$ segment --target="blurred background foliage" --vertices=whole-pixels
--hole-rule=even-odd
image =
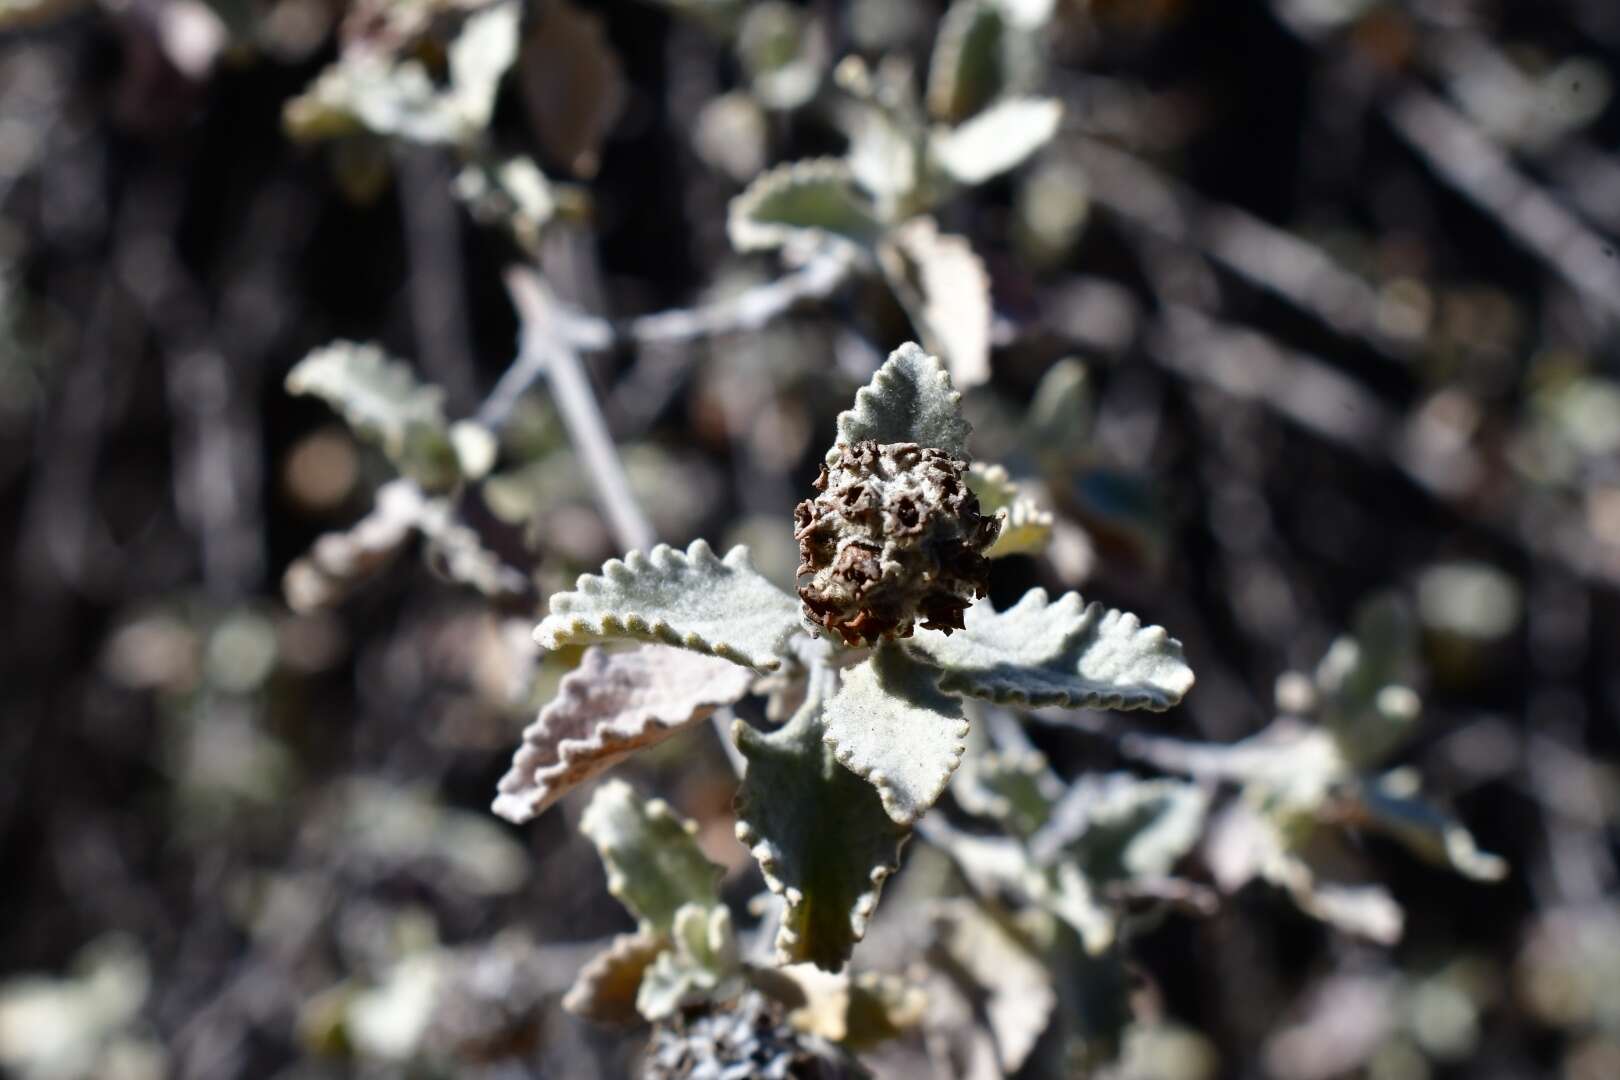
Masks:
[[[527,636],[544,598],[625,546],[549,395],[514,373],[518,324],[501,273],[520,260],[543,270],[623,459],[629,487],[661,540],[745,542],[778,583],[793,579],[791,519],[846,399],[899,340],[929,338],[965,386],[977,452],[1034,499],[1051,541],[995,563],[998,604],[1037,584],[1126,606],[1181,636],[1200,683],[1186,704],[1133,743],[1110,716],[1041,714],[1016,750],[1045,785],[1171,761],[1191,745],[1334,728],[1333,644],[1375,595],[1407,613],[1411,647],[1398,689],[1422,691],[1422,720],[1334,769],[1389,768],[1355,800],[1309,804],[1310,834],[1405,908],[1397,933],[1346,934],[1287,873],[1274,890],[1233,871],[1233,813],[1276,804],[1252,775],[1181,871],[1214,905],[1172,903],[1131,931],[1130,970],[1098,973],[1082,955],[1054,960],[1058,983],[1107,991],[1135,1017],[1105,1075],[1142,1079],[1620,1076],[1620,918],[1615,909],[1620,720],[1620,10],[1609,0],[1078,0],[776,2],[380,0],[0,0],[0,535],[7,573],[0,617],[0,1070],[21,1077],[627,1076],[645,1037],[582,1023],[557,1007],[582,962],[631,920],[610,901],[575,800],[521,831],[486,812],[519,731],[578,655],[536,656]],[[734,251],[727,204],[769,168],[845,154],[887,239],[866,271],[829,263],[791,228]],[[736,906],[761,887],[732,830],[733,776],[717,742],[699,731],[640,758],[621,773],[691,817]],[[1366,800],[1399,797],[1416,774],[1512,869],[1494,885],[1454,876],[1389,841]],[[933,910],[942,946],[970,971],[999,931],[951,901],[950,833],[916,842],[882,909],[892,924]],[[999,95],[1038,95],[1063,107],[1031,156],[978,176],[1003,133],[961,149],[966,125]],[[389,406],[348,420],[282,384],[305,355],[342,340],[333,361]],[[1075,1059],[1002,1021],[1031,1006],[1017,985],[984,988],[996,1037],[1021,1041],[1023,1076],[1074,1074]],[[925,1075],[961,1050],[913,1034],[872,1060],[878,1075]],[[905,927],[879,922],[871,963],[909,964]],[[1412,718],[1407,699],[1380,694],[1371,717]],[[945,169],[901,172],[923,142]],[[1014,29],[984,45],[985,11]]]

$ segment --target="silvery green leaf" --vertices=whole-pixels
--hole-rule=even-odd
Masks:
[[[1010,1076],[1023,1065],[1048,1023],[1057,1001],[1050,972],[1026,942],[976,904],[961,900],[941,902],[935,909],[932,921],[937,946],[949,960],[950,974],[980,1006],[979,1013],[990,1028],[1001,1069]]]
[[[1098,883],[1161,878],[1169,875],[1175,864],[1192,849],[1201,837],[1209,796],[1197,785],[1166,779],[1145,780],[1127,773],[1082,776],[1052,812],[1050,824],[1032,840],[1031,848],[1039,854],[1046,850],[1054,857],[1059,850],[1076,859],[1089,881]]]
[[[746,548],[738,546],[720,560],[706,542],[698,539],[684,553],[660,544],[649,554],[631,552],[622,560],[609,560],[600,575],[582,575],[574,590],[551,597],[551,614],[535,629],[536,640],[546,648],[624,638],[672,645],[717,656],[763,671],[775,670],[789,652],[791,639],[802,633],[797,600],[774,586],[753,567]]]
[[[743,988],[737,945],[729,911],[723,904],[710,907],[687,903],[676,912],[669,938],[672,947],[659,953],[644,973],[636,996],[636,1009],[644,1019],[654,1022],[667,1018],[681,1008],[736,996]]]
[[[1002,9],[990,0],[954,0],[941,21],[928,73],[927,100],[930,114],[949,123],[959,122],[980,111],[1005,92],[1009,82],[1008,60],[1009,32]]]
[[[737,32],[736,45],[739,58],[749,78],[754,96],[769,109],[790,110],[806,104],[817,92],[827,61],[827,43],[818,23],[809,17],[805,8],[778,0],[767,0],[747,7]]]
[[[1018,98],[998,102],[954,128],[936,128],[929,141],[929,150],[934,160],[960,184],[977,185],[1018,166],[1049,142],[1057,132],[1062,118],[1062,107],[1056,100],[1044,98]]]
[[[1418,796],[1410,774],[1396,772],[1361,786],[1357,801],[1365,816],[1363,823],[1386,832],[1399,840],[1415,853],[1439,865],[1449,866],[1465,876],[1476,880],[1496,881],[1506,877],[1508,864],[1498,856],[1481,851],[1468,829],[1456,819]]]
[[[1291,812],[1316,812],[1335,789],[1354,775],[1331,734],[1290,717],[1282,717],[1257,734],[1232,744],[1208,744],[1130,733],[1120,741],[1123,753],[1166,770],[1204,779],[1237,781],[1263,792],[1269,800]]]
[[[1038,384],[1027,414],[1027,445],[1033,453],[1044,458],[1067,462],[1079,459],[1086,451],[1091,438],[1094,415],[1094,403],[1086,367],[1079,360],[1067,358],[1058,361],[1046,373]]]
[[[1409,610],[1397,596],[1383,595],[1366,602],[1357,612],[1354,634],[1335,640],[1316,670],[1320,723],[1338,739],[1348,760],[1357,767],[1366,767],[1381,761],[1411,736],[1422,704],[1409,688],[1415,678],[1417,645],[1416,627]]]
[[[607,870],[609,891],[639,918],[643,932],[670,932],[678,910],[689,903],[711,908],[719,904],[718,883],[722,871],[705,858],[694,839],[696,825],[679,817],[662,799],[642,800],[626,782],[611,779],[597,788],[580,821],[580,829],[595,844]]]
[[[909,442],[940,449],[965,460],[968,456],[966,441],[972,429],[961,413],[961,393],[954,389],[950,376],[941,361],[913,343],[907,343],[894,350],[869,383],[856,392],[854,406],[837,417],[837,436],[839,443],[852,444],[865,440],[887,443]]]
[[[378,489],[372,511],[344,532],[327,533],[318,538],[307,553],[290,564],[283,578],[282,587],[287,606],[301,614],[331,607],[374,576],[393,558],[415,530],[425,500],[420,488],[407,480],[395,480]]]
[[[966,757],[952,789],[955,799],[968,813],[997,820],[1010,835],[1026,841],[1046,824],[1063,793],[1063,784],[1051,771],[1044,755],[1034,750],[989,752],[973,753]]]
[[[446,487],[457,478],[457,466],[443,411],[443,392],[436,387],[420,383],[406,364],[392,360],[376,345],[339,341],[311,352],[286,377],[285,386],[290,394],[317,396],[341,414],[358,435],[376,443],[401,471],[431,490]]]
[[[1002,525],[996,539],[984,555],[992,559],[1017,554],[1035,554],[1045,549],[1052,536],[1055,519],[1050,512],[1043,509],[1012,480],[1004,467],[974,462],[970,467],[967,479],[980,504],[981,514],[1003,516]]]
[[[1180,643],[1159,626],[1144,627],[1136,616],[1094,603],[1087,605],[1072,591],[1051,604],[1044,590],[1034,588],[1005,612],[996,612],[987,600],[976,603],[965,612],[965,628],[949,635],[921,629],[905,647],[916,657],[941,668],[941,689],[1006,703],[1040,706],[1165,710],[1178,703],[1193,685],[1194,675],[1183,659]]]
[[[840,764],[874,785],[889,816],[899,825],[910,825],[940,797],[963,756],[969,726],[958,699],[939,691],[933,671],[915,662],[897,645],[884,642],[866,661],[844,673],[842,687],[824,707],[825,740]]]
[[[849,165],[840,159],[816,159],[780,166],[761,175],[731,201],[728,213],[728,234],[736,251],[744,252],[776,249],[791,241],[836,239],[867,247],[875,243],[884,231],[871,201],[857,185]]]
[[[732,733],[748,764],[737,800],[737,835],[759,862],[769,888],[787,901],[776,941],[776,958],[781,965],[809,961],[828,971],[838,971],[862,936],[876,907],[882,883],[899,865],[900,849],[910,830],[891,821],[873,787],[838,764],[826,742],[820,702],[812,698],[785,727],[764,734],[739,721]]]
[[[611,653],[594,647],[586,652],[579,667],[563,678],[556,696],[525,731],[510,768],[501,781],[492,811],[518,825],[534,818],[570,790],[604,772],[637,750],[657,744],[746,694],[754,677],[749,670],[724,660],[658,645],[648,645],[632,651]]]
[[[888,231],[878,249],[880,267],[928,348],[944,357],[955,384],[964,387],[979,385],[990,377],[990,338],[992,316],[989,278],[985,266],[964,237],[940,233],[933,218],[921,215]]]
[[[622,934],[615,937],[608,948],[591,959],[580,971],[573,984],[561,1001],[563,1008],[574,1015],[600,1023],[627,1024],[637,1019],[636,998],[645,973],[659,954],[669,947],[669,939],[662,934],[639,931],[633,934]]]

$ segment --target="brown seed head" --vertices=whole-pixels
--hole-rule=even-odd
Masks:
[[[800,544],[799,593],[806,618],[852,647],[911,635],[917,619],[926,628],[948,632],[963,626],[962,611],[987,591],[988,562],[983,553],[993,543],[999,528],[998,520],[980,515],[978,500],[963,480],[967,465],[944,451],[908,443],[882,444],[866,440],[852,445],[839,443],[814,485],[819,494],[797,505],[795,537]]]

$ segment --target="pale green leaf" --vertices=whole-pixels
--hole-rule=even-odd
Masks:
[[[1339,743],[1348,761],[1361,768],[1379,763],[1413,735],[1422,704],[1409,688],[1416,675],[1417,635],[1415,623],[1405,604],[1391,593],[1374,597],[1357,610],[1354,634],[1337,639],[1319,663],[1315,676],[1320,701],[1318,721]]]
[[[835,238],[867,247],[876,242],[883,230],[870,199],[858,187],[848,163],[838,159],[817,159],[781,166],[759,176],[731,202],[728,213],[728,234],[735,249],[740,252],[774,249],[794,240],[826,240]]]
[[[1031,842],[1037,852],[1044,848],[1061,849],[1076,859],[1089,881],[1097,883],[1164,878],[1176,864],[1200,839],[1208,805],[1208,795],[1199,786],[1181,781],[1161,779],[1145,780],[1127,773],[1085,776],[1075,783],[1053,813],[1049,826]]]
[[[1062,783],[1051,771],[1044,755],[1033,749],[1019,752],[982,752],[967,756],[952,789],[956,801],[969,813],[994,819],[1011,835],[1027,840],[1046,824],[1063,793]]]
[[[464,132],[473,133],[484,130],[490,124],[499,83],[517,56],[520,24],[523,12],[522,0],[503,0],[470,15],[446,51],[452,91],[452,107]]]
[[[971,464],[967,481],[979,501],[982,514],[1003,517],[1001,528],[994,543],[984,554],[993,559],[1016,554],[1033,554],[1044,550],[1052,535],[1055,517],[1020,489],[1001,465]]]
[[[340,341],[311,352],[287,376],[285,386],[290,394],[317,396],[340,413],[358,434],[378,444],[399,469],[428,488],[442,488],[455,480],[457,467],[443,411],[443,391],[419,382],[406,364],[390,359],[379,346]]]
[[[929,111],[940,120],[956,123],[980,111],[1005,91],[1008,82],[1007,55],[1009,30],[1003,12],[990,0],[955,0],[941,21],[929,69],[927,95]]]
[[[1018,98],[998,102],[954,128],[935,128],[929,142],[929,149],[935,161],[953,178],[962,184],[977,185],[1018,166],[1049,142],[1057,132],[1062,118],[1062,107],[1057,101],[1045,98]]]
[[[573,788],[606,771],[636,751],[661,742],[746,694],[754,677],[750,671],[722,659],[651,644],[632,651],[611,653],[596,647],[587,651],[579,667],[562,679],[556,696],[525,731],[509,771],[501,780],[493,812],[518,824],[531,820]]]
[[[1022,939],[974,903],[959,900],[943,902],[936,907],[932,921],[938,947],[949,958],[951,974],[980,1006],[979,1011],[990,1029],[1001,1068],[1008,1076],[1018,1071],[1046,1027],[1058,1000],[1049,970]]]
[[[787,902],[776,940],[777,961],[784,964],[809,961],[831,972],[840,969],[863,934],[875,909],[884,879],[898,867],[901,847],[910,830],[891,821],[873,787],[837,763],[825,741],[820,702],[812,699],[780,730],[763,734],[739,721],[732,732],[748,764],[737,802],[737,835],[758,860],[769,888]]]
[[[644,975],[657,956],[670,946],[668,938],[659,933],[638,932],[616,936],[608,948],[591,959],[580,971],[573,984],[561,1001],[563,1008],[574,1015],[600,1023],[627,1024],[637,1020],[636,1000]]]
[[[736,996],[743,988],[737,944],[729,911],[723,904],[710,907],[687,903],[676,912],[670,936],[671,948],[659,953],[644,973],[636,997],[636,1009],[647,1021],[656,1022],[674,1014],[679,1009]]]
[[[1050,604],[1044,590],[1032,590],[1005,612],[996,613],[988,601],[979,601],[965,612],[965,628],[949,635],[921,629],[906,647],[912,654],[941,668],[940,688],[1005,703],[1041,706],[1163,710],[1177,704],[1193,685],[1194,675],[1183,659],[1180,644],[1160,627],[1144,627],[1136,616],[1094,603],[1085,606],[1077,593],[1069,593]]]
[[[881,443],[914,443],[943,450],[958,458],[968,458],[966,442],[972,429],[961,413],[961,393],[954,389],[950,376],[941,361],[911,342],[899,346],[873,376],[870,383],[856,392],[854,407],[841,413],[837,419],[838,442],[850,445],[867,439]]]
[[[1437,864],[1450,867],[1466,877],[1486,881],[1499,881],[1507,875],[1508,864],[1498,856],[1481,851],[1468,829],[1455,818],[1417,796],[1408,774],[1397,772],[1361,786],[1358,803],[1365,814],[1365,824],[1389,833],[1418,855]]]
[[[990,377],[990,345],[992,314],[989,277],[983,263],[964,237],[940,233],[932,217],[920,216],[890,230],[879,247],[879,263],[895,293],[928,348],[944,357],[955,384],[964,387],[979,385]]]
[[[884,642],[866,661],[844,673],[841,690],[824,706],[825,740],[839,763],[875,786],[885,810],[897,824],[910,825],[938,799],[962,759],[969,723],[962,715],[960,700],[937,689],[934,672],[910,659],[898,645]]]
[[[536,641],[547,648],[625,638],[672,645],[717,656],[764,671],[775,670],[789,652],[792,639],[802,633],[798,601],[771,584],[752,565],[746,548],[738,546],[720,560],[706,542],[698,539],[684,553],[660,544],[649,555],[633,551],[622,560],[609,560],[600,575],[582,575],[574,591],[553,595],[550,614],[535,630]]]
[[[580,819],[580,829],[598,849],[607,871],[609,891],[638,917],[643,933],[671,931],[677,911],[688,903],[710,908],[719,904],[718,886],[721,870],[705,858],[695,841],[696,825],[680,817],[660,799],[642,800],[626,782],[614,780],[600,785]]]
[[[737,52],[751,83],[754,96],[768,108],[783,110],[795,109],[807,103],[816,93],[827,61],[826,41],[818,24],[803,7],[780,0],[766,0],[748,6],[738,29],[736,42]]]

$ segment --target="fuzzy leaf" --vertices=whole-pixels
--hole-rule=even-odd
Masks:
[[[583,967],[561,1002],[564,1009],[577,1016],[603,1024],[628,1024],[637,1021],[636,998],[645,973],[656,957],[669,946],[668,939],[663,934],[639,932],[616,936],[607,950],[596,955]]]
[[[638,917],[643,933],[671,931],[677,911],[684,905],[697,904],[707,908],[719,905],[718,886],[721,870],[705,858],[695,841],[696,825],[681,818],[661,799],[642,800],[626,782],[614,780],[600,785],[581,818],[580,829],[596,846],[607,870],[609,891]]]
[[[935,130],[929,142],[929,149],[935,161],[960,184],[977,185],[1018,166],[1051,140],[1057,131],[1062,119],[1062,107],[1056,100],[1043,98],[1020,98],[999,102],[953,129],[941,128]]]
[[[940,233],[932,217],[920,216],[892,229],[879,247],[879,262],[891,286],[928,348],[940,354],[946,361],[955,384],[968,388],[983,383],[990,377],[990,344],[992,313],[989,278],[985,266],[964,237]]]
[[[764,734],[738,721],[732,733],[748,764],[737,802],[737,835],[759,862],[769,889],[785,898],[786,906],[776,940],[777,962],[785,964],[809,961],[829,971],[839,970],[865,932],[885,878],[898,867],[901,847],[910,831],[889,819],[874,788],[838,764],[825,742],[820,702],[812,699],[780,730]]]
[[[724,660],[662,646],[651,645],[627,652],[610,653],[599,648],[588,649],[579,668],[564,677],[554,698],[525,731],[509,771],[501,780],[493,812],[519,825],[533,819],[573,788],[606,771],[637,750],[657,744],[746,694],[754,676],[750,671]]]
[[[1136,616],[1094,603],[1087,605],[1072,591],[1050,604],[1044,590],[1033,589],[1005,612],[996,613],[987,600],[974,604],[965,614],[965,628],[949,635],[922,629],[905,647],[914,655],[943,669],[940,688],[1000,702],[1039,706],[1164,710],[1178,703],[1195,681],[1182,656],[1181,645],[1160,627],[1143,627]]]
[[[837,419],[837,439],[849,445],[866,439],[884,443],[910,442],[943,450],[961,459],[968,458],[966,441],[972,429],[961,413],[961,393],[953,388],[951,377],[939,360],[911,342],[896,348],[867,385],[856,392],[854,407],[841,413]]]
[[[911,660],[897,645],[885,643],[860,665],[844,673],[842,689],[824,707],[825,740],[839,763],[871,783],[878,793],[885,811],[899,825],[910,825],[940,797],[965,753],[969,722],[963,718],[959,700],[938,690],[933,672]]]
[[[869,247],[883,232],[872,203],[858,187],[848,164],[838,159],[819,159],[784,165],[760,175],[731,202],[728,213],[728,234],[736,251],[743,252],[774,249],[794,240],[836,238]]]
[[[538,141],[549,157],[579,177],[593,177],[599,166],[601,144],[619,116],[627,95],[622,65],[607,39],[600,16],[561,0],[541,6],[522,45],[520,77],[525,104]]]
[[[317,396],[340,413],[357,433],[378,445],[400,470],[431,490],[448,486],[457,477],[457,466],[443,411],[443,391],[419,382],[406,364],[391,359],[376,345],[340,341],[312,352],[287,375],[285,386],[290,394]]]
[[[723,905],[708,907],[687,903],[676,912],[670,937],[672,948],[659,953],[645,972],[636,995],[636,1010],[648,1021],[655,1022],[669,1017],[679,1009],[734,996],[743,989],[737,945],[729,910]]]
[[[967,477],[969,485],[979,500],[982,514],[1003,516],[1002,525],[995,541],[984,554],[993,559],[1016,554],[1033,554],[1044,550],[1052,535],[1054,516],[1040,507],[1035,500],[1024,494],[1002,466],[975,462],[971,466]]]
[[[720,657],[767,672],[777,668],[801,629],[798,601],[773,585],[753,567],[746,547],[735,547],[721,560],[704,540],[696,540],[683,552],[658,544],[649,555],[633,551],[622,560],[609,560],[600,575],[583,575],[574,590],[551,597],[551,614],[536,627],[535,639],[546,648],[624,638],[668,644]]]

